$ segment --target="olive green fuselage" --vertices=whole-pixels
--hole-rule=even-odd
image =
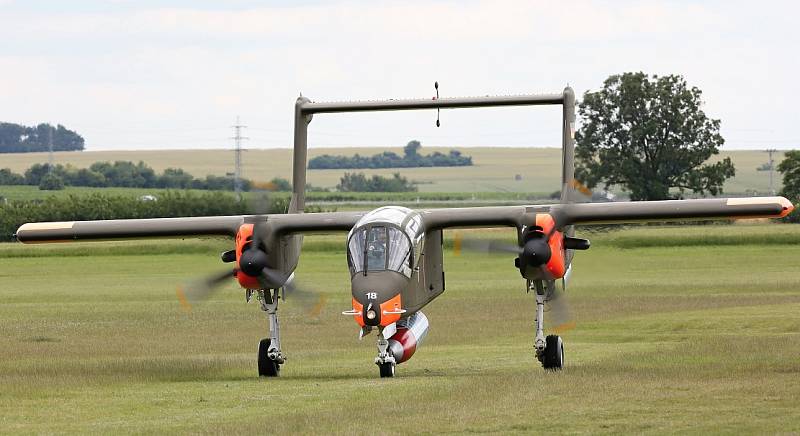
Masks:
[[[356,272],[351,279],[351,287],[353,298],[360,304],[366,307],[371,303],[376,307],[394,298],[399,294],[401,299],[401,306],[405,311],[402,317],[407,317],[419,310],[443,292],[445,284],[442,253],[442,234],[441,229],[427,233],[422,239],[423,243],[418,247],[414,247],[415,251],[419,249],[419,255],[413,257],[412,272],[410,278],[399,272],[389,270]]]

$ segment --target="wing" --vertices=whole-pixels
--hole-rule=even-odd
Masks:
[[[591,203],[560,205],[553,206],[554,215],[563,214],[564,224],[597,224],[666,221],[687,220],[735,219],[740,218],[781,218],[791,213],[794,207],[790,201],[782,197],[749,197],[743,198],[649,201],[606,203]]]
[[[598,224],[661,221],[724,219],[747,218],[780,218],[789,214],[795,207],[784,197],[750,197],[744,198],[650,201],[599,203],[589,203],[519,206],[481,207],[421,210],[426,229],[439,229],[457,227],[518,227],[535,221],[535,214],[546,213],[553,215],[559,227],[577,224]]]
[[[305,234],[312,233],[328,233],[340,231],[349,231],[366,212],[329,212],[325,213],[284,214],[280,215],[268,215],[267,222],[269,229],[279,235],[283,235],[301,233]]]
[[[169,238],[193,236],[216,235],[234,237],[242,224],[265,220],[270,232],[280,235],[298,233],[348,231],[364,213],[350,212],[333,212],[325,213],[266,215],[169,218],[56,222],[30,223],[22,225],[17,231],[16,236],[18,241],[25,243],[65,242],[83,240],[103,240],[149,238]]]
[[[57,222],[28,223],[21,226],[16,233],[17,240],[24,243],[66,242],[77,240],[96,240],[181,237],[207,235],[235,236],[240,226],[244,221],[244,216],[218,216],[214,217],[169,218]]]
[[[782,197],[752,197],[750,198],[678,200],[643,202],[629,202],[456,208],[420,210],[426,229],[439,229],[457,227],[517,227],[532,222],[536,213],[549,213],[555,217],[559,227],[575,224],[621,223],[643,221],[697,220],[733,218],[779,218],[788,215],[793,209],[792,203]],[[180,237],[210,235],[235,236],[242,224],[255,222],[260,219],[265,219],[271,231],[279,235],[301,233],[349,231],[364,213],[359,211],[302,214],[171,218],[31,223],[21,225],[16,234],[18,241],[26,243],[61,242],[80,240],[95,240]]]

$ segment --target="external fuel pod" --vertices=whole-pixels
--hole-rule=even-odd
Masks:
[[[420,311],[397,323],[397,330],[395,334],[389,338],[389,348],[397,363],[401,363],[406,361],[411,358],[427,334],[429,326],[428,318]]]

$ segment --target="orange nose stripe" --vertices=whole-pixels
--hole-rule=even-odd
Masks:
[[[399,313],[393,313],[387,314],[386,311],[393,312],[398,312],[402,309],[401,294],[398,293],[396,296],[388,300],[380,305],[381,313],[380,325],[385,327],[399,320],[402,315]]]

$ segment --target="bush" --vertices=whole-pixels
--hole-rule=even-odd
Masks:
[[[70,195],[63,197],[51,196],[45,200],[33,200],[0,202],[0,241],[11,241],[14,233],[24,223],[37,222],[153,218],[232,215],[242,215],[254,213],[251,203],[237,201],[232,194],[220,192],[212,192],[197,194],[187,191],[167,191],[158,197],[158,201],[143,201],[135,196],[113,196],[101,194],[93,194],[80,196]],[[268,204],[257,213],[285,213],[289,202],[288,198],[270,198]],[[305,212],[322,212],[321,208],[311,206]]]
[[[55,174],[49,173],[41,178],[39,185],[39,190],[60,190],[64,189],[64,182],[62,178]]]
[[[345,173],[337,187],[338,191],[349,192],[414,192],[418,189],[404,177],[398,173],[394,173],[392,178],[386,178],[378,175],[374,175],[369,179],[362,173]]]
[[[47,164],[35,164],[26,170],[24,176],[12,172],[8,169],[0,170],[0,185],[40,185],[43,177],[49,173],[58,176],[66,186],[98,187],[164,188],[171,189],[234,190],[234,178],[208,175],[205,179],[197,179],[190,174],[179,168],[167,168],[161,175],[157,175],[154,170],[141,161],[136,164],[129,161],[116,161],[112,162],[95,162],[88,168],[78,169],[70,165],[64,166],[59,164],[51,166]],[[245,179],[241,179],[242,191],[248,191],[252,190],[252,181]]]
[[[4,169],[0,169],[0,185],[21,185],[25,184],[25,178],[21,174],[13,173],[10,169],[6,168]]]

